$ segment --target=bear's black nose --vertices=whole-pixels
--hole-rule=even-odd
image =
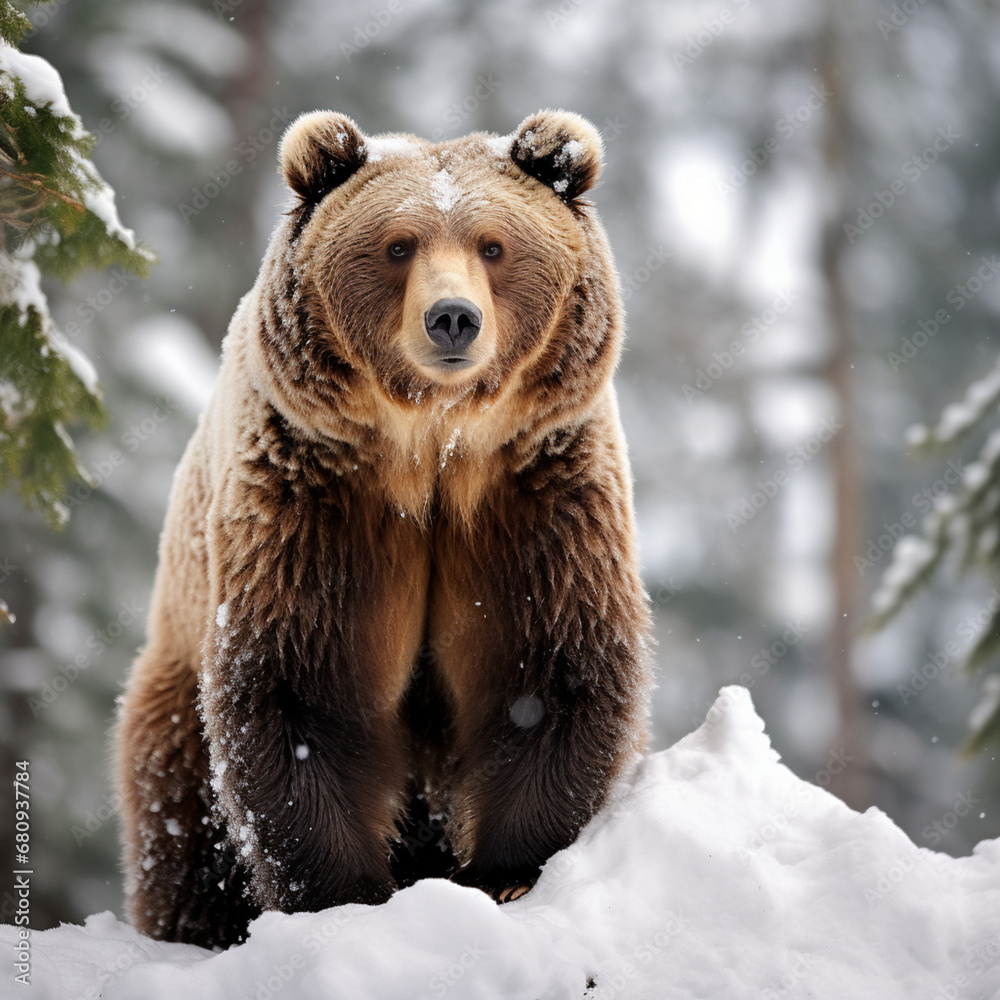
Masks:
[[[445,298],[437,301],[425,314],[425,325],[428,335],[434,344],[445,349],[466,347],[476,338],[480,330],[482,319],[481,311],[470,301],[460,298]]]

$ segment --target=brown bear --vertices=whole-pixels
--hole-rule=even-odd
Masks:
[[[218,385],[177,472],[161,542],[147,645],[134,664],[116,724],[116,763],[121,793],[128,915],[137,927],[156,938],[222,946],[244,939],[249,920],[264,909],[313,910],[350,902],[377,903],[423,874],[443,875],[502,899],[533,881],[545,859],[574,840],[623,768],[644,746],[649,691],[648,610],[637,562],[630,475],[612,382],[624,331],[618,279],[602,227],[585,195],[602,169],[602,143],[594,127],[573,113],[543,110],[506,137],[480,133],[437,144],[400,134],[369,138],[345,115],[316,111],[295,121],[283,137],[279,161],[295,202],[276,229],[254,287],[240,303],[226,337]]]

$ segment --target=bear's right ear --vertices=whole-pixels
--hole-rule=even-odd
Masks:
[[[511,157],[521,169],[552,189],[568,205],[593,186],[599,178],[603,167],[603,143],[599,132],[591,123],[577,114],[565,111],[544,110],[530,116],[523,121],[515,132],[511,145]]]
[[[317,203],[329,192],[344,182],[367,161],[364,137],[356,123],[349,116],[329,111],[315,111],[299,116],[285,132],[280,143],[279,158],[285,181],[294,192],[307,202]]]

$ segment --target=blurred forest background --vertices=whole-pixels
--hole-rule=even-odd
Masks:
[[[505,133],[538,107],[568,107],[590,118],[604,134],[608,165],[594,199],[608,229],[625,287],[630,336],[617,384],[634,467],[645,570],[657,617],[659,680],[653,711],[654,750],[696,728],[724,683],[748,684],[776,748],[794,772],[831,788],[856,807],[880,806],[920,845],[959,854],[1000,833],[1000,775],[992,746],[968,759],[959,755],[981,684],[960,671],[963,652],[981,638],[997,605],[988,576],[941,574],[879,634],[861,635],[896,535],[917,527],[936,496],[957,486],[982,437],[933,457],[915,458],[904,444],[910,424],[935,421],[943,408],[996,363],[1000,284],[1000,9],[984,0],[740,0],[676,3],[659,0],[437,0],[152,2],[63,0],[26,10],[35,27],[22,48],[45,57],[61,72],[71,105],[100,140],[92,159],[116,191],[120,216],[161,259],[146,281],[115,269],[47,288],[57,321],[97,366],[111,420],[105,430],[76,434],[97,488],[77,486],[66,499],[72,518],[58,534],[13,495],[0,496],[0,595],[18,619],[0,630],[0,727],[3,775],[24,757],[32,762],[35,927],[121,906],[114,794],[108,780],[107,738],[115,697],[142,635],[171,475],[211,388],[221,340],[239,298],[250,286],[285,197],[275,166],[279,133],[301,111],[325,107],[350,113],[368,133],[395,129],[443,139],[480,128]],[[52,685],[81,652],[88,664],[72,681]],[[3,820],[0,847],[8,858],[12,825]]]

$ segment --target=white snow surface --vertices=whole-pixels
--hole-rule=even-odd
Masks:
[[[105,1000],[203,1000],[354,997],[366,1000],[504,998],[511,1000],[792,998],[905,1000],[1000,996],[1000,841],[982,841],[970,857],[956,859],[917,847],[877,808],[860,815],[819,787],[800,780],[778,761],[744,688],[724,688],[702,727],[669,749],[639,761],[574,845],[551,858],[532,892],[501,907],[479,892],[441,880],[427,880],[399,892],[381,907],[355,905],[290,916],[270,911],[254,922],[248,942],[223,953],[148,940],[107,912],[31,936],[31,986],[16,995],[37,998],[100,996]],[[0,940],[10,956],[15,928],[4,926]]]

